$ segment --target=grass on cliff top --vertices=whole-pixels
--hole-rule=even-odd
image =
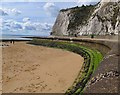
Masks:
[[[70,10],[70,13],[68,14],[70,17],[70,22],[68,26],[68,30],[75,29],[79,26],[81,25],[85,25],[88,21],[88,20],[93,12],[95,7],[95,5],[88,5],[84,6],[84,5],[80,7],[76,6],[78,7],[75,7],[66,9],[62,9],[61,12],[64,12]]]
[[[77,94],[77,95],[82,93],[84,90],[84,88],[86,84],[90,78],[91,76],[95,71],[101,61],[103,57],[101,53],[99,51],[88,48],[80,45],[76,43],[64,42],[57,41],[47,40],[42,40],[35,39],[30,42],[28,43],[30,44],[39,45],[49,47],[62,49],[70,51],[78,54],[82,56],[83,58],[84,56],[84,63],[82,67],[82,70],[80,67],[80,71],[72,86],[67,90],[65,94],[68,95]]]

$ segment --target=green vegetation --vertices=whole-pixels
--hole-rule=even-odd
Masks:
[[[114,11],[113,17],[111,19],[111,23],[113,27],[114,30],[115,28],[115,26],[117,21],[117,17],[119,14],[119,7],[115,7],[113,11]]]
[[[95,35],[93,34],[91,34],[91,38],[94,38]]]
[[[86,84],[90,78],[90,77],[95,71],[101,61],[103,57],[101,53],[99,51],[90,49],[86,47],[80,46],[78,47],[83,50],[85,53],[85,55],[83,56],[85,60],[84,63],[84,64],[81,71],[83,72],[80,72],[73,85],[75,86],[70,88],[72,89],[67,89],[69,90],[65,93],[67,94],[75,94],[73,93],[77,94],[77,95],[82,93],[84,88]],[[77,89],[74,89],[75,88]]]
[[[40,45],[48,47],[57,48],[63,49],[66,50],[79,54],[83,57],[84,57],[84,63],[81,70],[80,71],[72,86],[67,90],[65,94],[68,95],[75,95],[73,94],[77,95],[82,93],[86,84],[90,78],[91,76],[94,72],[98,66],[101,61],[103,57],[101,53],[99,51],[91,49],[87,47],[81,46],[80,44],[76,43],[64,42],[49,40],[34,39],[34,41],[33,39],[30,43],[29,41],[29,44]]]
[[[82,5],[84,6],[78,7],[78,6],[73,8],[60,10],[63,12],[69,10],[71,11],[69,14],[71,18],[70,19],[70,24],[68,26],[68,30],[72,29],[76,29],[79,25],[85,25],[93,12],[95,7],[95,5],[88,5],[90,6],[86,5],[87,6]]]

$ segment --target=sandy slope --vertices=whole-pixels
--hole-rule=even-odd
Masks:
[[[25,42],[18,42],[13,45],[11,45],[7,47],[3,47],[2,51],[3,67],[2,72],[3,70],[3,92],[11,92],[16,93],[14,92],[23,93],[34,93],[32,92],[41,93],[57,93],[61,92],[61,93],[66,91],[68,87],[70,87],[74,81],[75,77],[76,78],[79,71],[81,67],[84,60],[82,57],[76,54],[63,50],[50,48],[39,46],[37,46],[25,44]]]

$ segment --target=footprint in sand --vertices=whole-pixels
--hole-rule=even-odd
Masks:
[[[52,76],[52,75],[46,72],[46,75]]]
[[[53,89],[49,88],[48,91],[49,89],[49,91]]]
[[[37,79],[40,79],[40,77],[37,77]]]
[[[6,82],[9,82],[11,78],[8,76],[6,78]]]
[[[23,90],[23,87],[20,87],[19,89],[20,91]]]

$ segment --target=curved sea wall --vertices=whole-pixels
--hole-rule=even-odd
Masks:
[[[118,93],[119,91],[118,87],[119,81],[118,82],[120,72],[119,71],[118,65],[119,61],[118,63],[119,59],[119,45],[117,41],[111,41],[103,40],[105,41],[101,40],[103,41],[97,40],[93,41],[98,43],[101,44],[102,44],[108,47],[109,48],[104,56],[104,59],[103,60],[99,65],[96,71],[94,71],[96,72],[92,74],[91,78],[87,84],[84,90],[84,93]],[[104,51],[104,46],[102,50],[102,48],[98,48],[101,52]]]
[[[118,76],[119,78],[118,63],[119,56],[118,49],[118,43],[117,41],[103,40],[88,39],[70,38],[69,37],[67,38],[56,37],[52,38],[53,37],[50,37],[46,38],[38,38],[41,39],[46,39],[43,41],[47,41],[46,42],[39,42],[41,41],[39,40],[38,42],[34,42],[34,40],[31,42],[30,43],[38,45],[42,45],[52,47],[54,47],[53,46],[57,47],[57,44],[54,43],[50,44],[45,44],[50,42],[51,40],[51,42],[55,42],[62,43],[62,44],[67,42],[67,47],[70,51],[77,53],[83,56],[87,61],[84,62],[85,63],[87,62],[87,65],[83,65],[82,71],[83,70],[84,72],[84,73],[82,72],[82,76],[80,73],[73,84],[72,87],[70,87],[67,92],[65,93],[70,95],[74,93],[80,94],[81,93],[118,93]],[[99,50],[104,56],[104,57],[101,63]],[[66,48],[66,46],[58,46],[58,48],[62,48],[62,49]],[[47,39],[49,39],[49,41],[48,41],[45,40]],[[68,44],[69,40],[71,43]],[[97,58],[97,62],[96,60]],[[97,67],[96,65],[97,63]],[[94,68],[95,66],[95,70]],[[81,70],[79,71],[81,72]],[[69,45],[70,44],[72,45]],[[72,49],[69,49],[70,48]],[[91,64],[88,64],[89,63]],[[98,64],[99,63],[101,64]]]

